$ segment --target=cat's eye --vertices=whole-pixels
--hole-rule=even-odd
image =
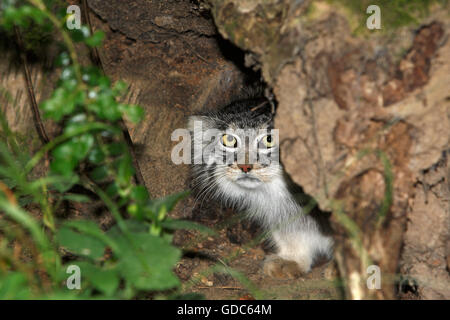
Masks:
[[[237,146],[237,139],[232,135],[228,134],[224,134],[222,137],[222,144],[227,147],[232,148],[236,148]]]
[[[275,140],[273,136],[271,135],[267,135],[263,137],[261,141],[263,146],[263,147],[270,148],[274,147],[275,145]]]

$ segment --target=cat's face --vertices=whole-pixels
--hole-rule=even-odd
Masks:
[[[282,176],[282,168],[279,162],[278,130],[272,129],[272,118],[270,113],[254,113],[243,108],[243,112],[227,112],[217,113],[206,116],[191,116],[189,125],[194,134],[193,142],[194,160],[200,161],[200,156],[202,164],[194,167],[195,182],[203,189],[207,188],[220,190],[228,195],[242,196],[246,193],[262,189]]]

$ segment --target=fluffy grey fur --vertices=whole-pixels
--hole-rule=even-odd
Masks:
[[[277,141],[271,148],[261,147],[261,141],[273,128],[273,119],[270,104],[265,98],[248,98],[233,103],[218,111],[189,117],[189,129],[194,132],[192,145],[200,146],[202,153],[195,154],[194,160],[204,160],[201,164],[193,165],[193,187],[198,190],[198,198],[214,198],[245,213],[271,233],[271,238],[276,250],[276,255],[285,260],[296,262],[301,272],[306,273],[310,271],[312,265],[319,256],[330,258],[333,244],[332,238],[324,235],[317,221],[310,215],[303,214],[301,205],[294,195],[286,178],[281,164],[276,156],[279,150]],[[257,155],[253,168],[247,172],[238,166],[240,158],[247,164],[251,152]],[[229,134],[237,139],[234,148],[225,147],[222,140],[224,134]],[[215,134],[205,140],[205,132],[212,129]],[[198,130],[193,130],[196,122]],[[202,126],[200,132],[198,126],[199,122]]]

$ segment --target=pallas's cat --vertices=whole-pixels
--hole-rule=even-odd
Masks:
[[[276,276],[281,273],[288,277],[295,277],[308,272],[317,260],[330,257],[332,253],[333,239],[322,232],[321,226],[315,218],[303,211],[302,204],[297,198],[279,160],[279,143],[278,130],[274,130],[274,122],[271,104],[266,98],[260,96],[240,99],[217,111],[191,116],[188,122],[193,144],[193,184],[199,196],[217,200],[244,213],[250,218],[258,222],[270,235],[270,241],[276,253],[266,256],[263,267],[266,274]]]

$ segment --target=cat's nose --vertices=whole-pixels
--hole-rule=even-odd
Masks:
[[[254,165],[248,164],[239,164],[237,165],[243,172],[247,173],[252,170],[253,166]]]

